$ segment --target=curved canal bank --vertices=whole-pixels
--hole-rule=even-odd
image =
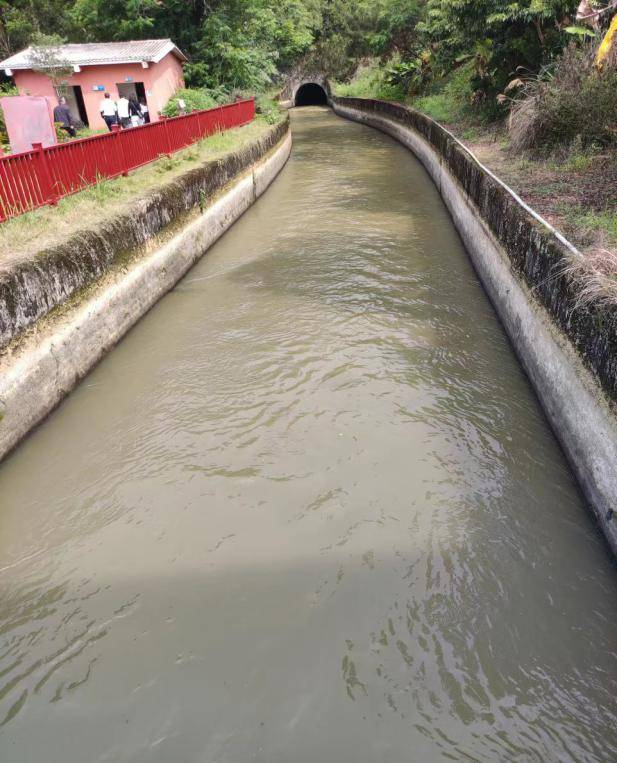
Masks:
[[[436,188],[406,149],[380,133],[318,109],[293,113],[295,151],[274,185],[1,466],[0,759],[88,761],[308,761],[493,760],[606,761],[617,755],[614,689],[617,603],[614,565],[583,503],[567,464],[464,250]]]
[[[81,231],[63,244],[11,264],[4,269],[0,278],[0,460],[75,387],[79,381],[166,292],[170,290],[207,250],[264,192],[283,167],[292,149],[288,120],[270,128],[263,137],[219,159],[209,161],[168,183],[162,183],[157,191],[134,201],[127,211],[92,230]]]
[[[438,188],[476,268],[572,466],[613,552],[617,554],[617,315],[614,307],[601,300],[581,302],[567,271],[574,258],[582,256],[572,246],[474,158],[458,140],[431,118],[404,106],[370,99],[330,97],[332,106],[337,114],[380,129],[407,146],[421,161]]]

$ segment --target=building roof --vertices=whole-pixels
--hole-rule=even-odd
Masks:
[[[187,61],[186,57],[170,39],[156,39],[121,42],[76,44],[63,45],[57,48],[58,57],[62,59],[64,63],[68,63],[74,66],[89,66],[148,62],[157,63],[170,52],[182,61]],[[6,59],[0,63],[0,68],[15,70],[32,69],[31,46]]]

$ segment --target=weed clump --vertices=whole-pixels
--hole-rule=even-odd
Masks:
[[[537,76],[516,80],[511,84],[518,85],[518,92],[514,99],[508,123],[512,146],[515,152],[526,150],[548,153],[558,148],[567,151],[578,142],[584,150],[595,147],[617,146],[617,69],[611,66],[600,71],[594,66],[595,50],[590,46],[579,48],[572,44],[564,52],[553,68],[542,70]]]
[[[583,256],[573,256],[562,272],[577,283],[577,306],[585,307],[592,304],[603,304],[612,309],[617,305],[617,254],[613,251],[600,247],[587,252]]]
[[[258,95],[255,104],[256,113],[261,116],[266,123],[272,125],[281,120],[282,116],[282,110],[275,100],[265,95]]]

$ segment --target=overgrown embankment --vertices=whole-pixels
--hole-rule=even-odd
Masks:
[[[128,177],[107,181],[61,201],[56,208],[46,207],[9,221],[0,227],[0,346],[4,345],[24,329],[103,275],[108,269],[172,224],[177,225],[188,214],[209,204],[213,196],[278,143],[288,128],[287,121],[282,118],[273,126],[259,119],[247,126],[206,139],[171,158],[162,158],[151,166],[136,171]]]

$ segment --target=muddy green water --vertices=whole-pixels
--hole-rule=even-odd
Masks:
[[[558,447],[431,182],[407,151],[376,131],[340,120],[323,109],[294,112],[295,147],[292,159],[272,189],[0,468],[0,760],[4,763],[89,763],[93,761],[155,761],[159,763],[368,763],[374,761],[614,761],[617,757],[617,576]]]

